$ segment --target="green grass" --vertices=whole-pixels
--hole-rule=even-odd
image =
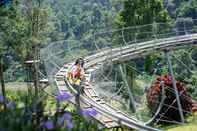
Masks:
[[[192,115],[188,116],[187,116],[185,120],[187,121],[187,123],[183,125],[173,125],[166,127],[164,127],[164,130],[169,131],[197,131],[197,112],[193,113]]]
[[[176,127],[165,130],[167,131],[197,131],[197,123],[192,123],[194,124],[190,124]]]
[[[23,82],[7,82],[6,84],[5,82],[6,90],[13,90],[11,91],[18,90],[22,90],[26,91],[27,89],[27,83]]]

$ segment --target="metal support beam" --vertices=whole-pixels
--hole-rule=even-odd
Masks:
[[[123,69],[121,65],[119,65],[119,68],[123,79],[124,83],[128,90],[130,101],[130,106],[132,106],[133,113],[134,112],[136,112],[135,104],[132,92],[128,84],[126,76],[123,71]]]
[[[157,110],[154,115],[150,120],[145,123],[145,125],[149,125],[153,123],[156,119],[160,112],[163,106],[163,105],[166,98],[165,91],[164,87],[165,89],[164,84],[163,80],[160,84],[160,85],[162,89],[162,94],[160,102],[158,107]],[[159,120],[161,118],[160,116]]]
[[[174,76],[172,65],[170,57],[170,56],[169,52],[170,54],[169,50],[166,50],[165,53],[167,60],[168,66],[170,73],[170,74],[172,78],[173,85],[176,96],[177,103],[178,107],[181,120],[182,123],[184,123],[184,119],[183,112],[180,100],[179,95],[178,88],[177,90],[176,82]]]

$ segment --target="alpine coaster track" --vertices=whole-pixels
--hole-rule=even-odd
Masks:
[[[82,86],[83,86],[84,93],[80,95],[80,103],[81,109],[95,109],[98,113],[97,115],[92,117],[95,119],[107,128],[114,128],[123,125],[133,129],[147,131],[157,131],[161,130],[148,126],[144,123],[136,119],[131,117],[108,104],[102,99],[97,95],[94,89],[94,85],[91,84],[91,75],[97,70],[109,59],[113,61],[128,59],[132,59],[140,56],[147,55],[155,51],[162,51],[197,46],[197,33],[192,34],[188,34],[180,36],[171,37],[169,38],[157,39],[145,42],[138,43],[131,45],[126,45],[122,47],[111,48],[103,50],[91,55],[84,58],[85,62],[85,81]],[[75,88],[70,84],[67,78],[68,70],[72,65],[74,63],[67,63],[55,74],[55,81],[58,87],[59,93],[67,92],[71,93],[75,95],[77,92]],[[75,99],[76,98],[72,98],[69,102],[76,104]]]

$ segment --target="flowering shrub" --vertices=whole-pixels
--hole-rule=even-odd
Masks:
[[[92,123],[92,120],[87,121],[80,115],[76,113],[75,108],[71,111],[72,112],[65,111],[71,107],[72,106],[67,105],[65,109],[65,104],[66,102],[74,97],[68,92],[64,92],[60,94],[58,94],[55,98],[51,99],[52,98],[48,99],[49,97],[42,99],[42,101],[37,100],[32,103],[24,103],[24,100],[19,100],[19,98],[17,97],[24,98],[24,97],[19,96],[9,97],[6,99],[2,96],[0,94],[0,130],[12,131],[14,130],[27,131],[52,130],[72,130],[76,131],[81,130],[96,130],[98,129],[97,124]],[[88,117],[91,116],[97,115],[97,113],[94,109],[91,109],[87,110],[82,110],[81,114]],[[45,109],[45,105],[47,105],[43,103],[47,103],[47,100],[52,100],[53,102],[53,106],[55,105],[56,109]],[[5,101],[6,103],[6,109],[2,107]],[[22,102],[24,105],[23,107],[19,106]],[[14,98],[14,102],[12,99],[9,98]],[[11,96],[10,94],[7,96]],[[51,104],[49,107],[52,106]]]
[[[161,83],[163,82],[164,88],[164,93],[166,97],[164,103],[160,112],[160,114],[164,114],[162,115],[158,115],[159,119],[176,120],[180,120],[180,117],[176,100],[175,90],[174,92],[172,77],[170,75],[166,75],[158,78],[153,84],[149,90],[147,96],[148,106],[151,110],[154,115],[156,112],[162,97],[162,87]],[[188,94],[186,85],[183,83],[179,81],[176,81],[177,90],[178,90],[180,96],[180,100],[182,107],[184,115],[188,114],[189,113],[197,111],[197,105]]]
[[[56,96],[56,99],[60,102],[70,100],[73,96],[68,92],[64,92],[59,94]]]

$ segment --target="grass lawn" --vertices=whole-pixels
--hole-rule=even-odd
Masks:
[[[193,123],[195,124],[190,124],[182,126],[172,128],[165,130],[168,131],[197,131],[197,123]]]
[[[7,90],[22,90],[26,91],[27,89],[27,83],[23,82],[7,82],[9,83],[5,83],[6,89]]]

